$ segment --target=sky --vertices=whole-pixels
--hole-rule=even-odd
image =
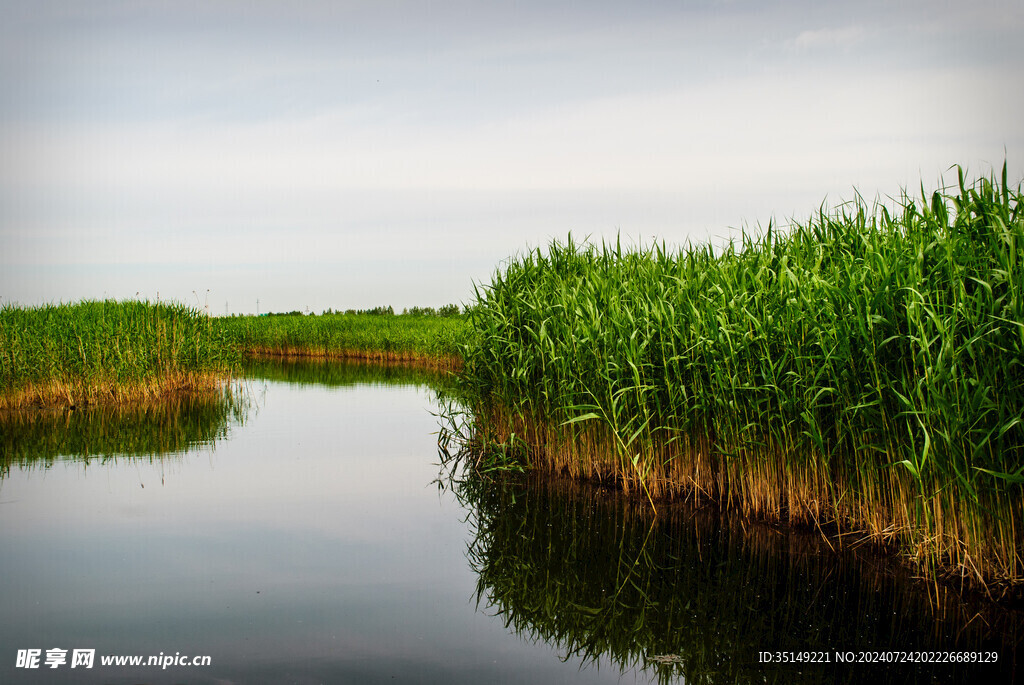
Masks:
[[[1024,179],[1024,3],[1014,0],[962,2],[680,1],[327,1],[0,0],[0,303],[26,306],[100,298],[176,299],[217,314],[467,304],[509,257],[566,238],[666,244],[721,243],[743,230],[805,220],[820,208],[861,196],[882,201],[955,181],[957,164],[972,178],[1000,171],[1005,160],[1012,184]]]

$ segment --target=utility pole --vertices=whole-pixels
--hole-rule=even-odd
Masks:
[[[256,304],[256,313],[258,317],[259,315],[259,300],[257,297]]]

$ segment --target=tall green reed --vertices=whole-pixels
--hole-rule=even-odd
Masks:
[[[65,395],[68,401],[94,399],[98,392],[143,385],[173,376],[179,378],[227,373],[237,358],[208,317],[193,309],[177,303],[105,300],[25,308],[9,305],[0,308],[0,386],[7,398],[34,389],[45,394]]]
[[[236,317],[220,319],[216,322],[217,327],[235,349],[247,354],[303,355],[308,356],[363,356],[373,358],[389,359],[456,358],[469,332],[468,324],[460,317],[419,316],[415,315],[326,314],[321,316],[294,316]]]
[[[470,317],[476,336],[465,351],[466,380],[476,395],[478,422],[494,435],[513,432],[528,441],[531,461],[585,476],[614,479],[655,499],[697,491],[724,499],[757,514],[817,524],[834,523],[901,546],[926,567],[989,583],[1020,580],[1024,565],[1020,531],[1024,477],[1024,271],[1021,267],[1024,226],[1020,187],[1009,187],[1004,166],[1002,175],[967,183],[961,170],[957,185],[914,199],[904,194],[895,210],[859,198],[782,231],[774,226],[716,250],[704,244],[672,253],[663,245],[624,249],[621,242],[579,245],[571,239],[519,255],[478,289]]]

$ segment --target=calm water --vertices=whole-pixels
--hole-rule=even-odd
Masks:
[[[0,487],[0,683],[569,683],[696,682],[968,681],[972,676],[1010,683],[1019,654],[1020,617],[1005,612],[969,621],[971,610],[939,602],[872,568],[872,562],[825,553],[812,541],[730,521],[710,512],[681,510],[655,518],[608,492],[534,478],[438,489],[436,422],[429,374],[338,365],[270,364],[255,368],[246,392],[231,400],[175,403],[123,412],[31,414],[0,423],[3,470]],[[760,650],[984,649],[999,652],[997,665],[924,669],[862,666],[767,667],[757,662]],[[210,655],[209,666],[102,666],[101,655]],[[40,649],[40,669],[18,668],[18,650]],[[74,649],[95,650],[94,668],[70,667]],[[46,668],[47,649],[68,649],[67,664]]]

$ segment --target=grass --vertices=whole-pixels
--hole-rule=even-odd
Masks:
[[[696,495],[714,497],[750,514],[817,526],[833,524],[904,551],[926,572],[997,589],[1019,587],[1024,579],[1022,540],[1024,480],[1024,219],[1021,189],[1008,186],[1005,164],[1001,175],[968,183],[960,170],[957,186],[913,199],[904,195],[894,211],[857,200],[780,231],[775,227],[720,250],[698,245],[671,253],[664,245],[626,250],[620,244],[578,245],[571,239],[515,257],[479,291],[469,317],[475,333],[466,351],[464,379],[474,399],[476,444],[517,445],[526,464],[611,481],[650,500]]]
[[[259,356],[356,359],[371,362],[403,363],[445,370],[459,366],[458,352],[469,334],[468,322],[451,305],[439,313],[429,308],[416,308],[413,314],[394,315],[389,307],[366,312],[317,316],[285,315],[215,319],[182,304],[107,300],[24,308],[8,305],[0,309],[0,410],[37,406],[75,406],[99,403],[136,403],[178,392],[210,391],[219,387],[227,376],[240,370],[243,358]]]
[[[448,368],[458,365],[460,346],[465,344],[469,330],[468,323],[464,318],[406,314],[398,316],[382,314],[326,314],[319,316],[286,315],[257,317],[248,316],[217,319],[217,327],[235,349],[247,356],[295,356],[361,359],[391,362],[410,362]]]
[[[237,360],[218,329],[198,311],[176,303],[105,300],[24,308],[6,305],[0,309],[0,410],[37,405],[61,405],[74,406],[110,401],[119,402],[140,401],[176,392],[217,388]]]

